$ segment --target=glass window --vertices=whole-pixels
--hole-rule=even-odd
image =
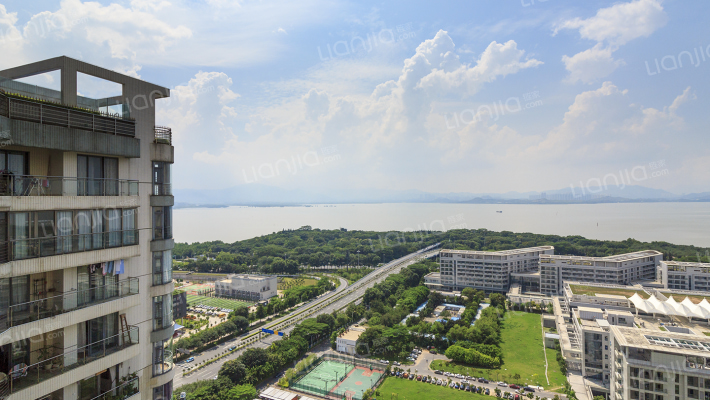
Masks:
[[[170,168],[171,164],[163,162],[153,162],[153,195],[171,195],[170,184]]]
[[[156,240],[168,239],[172,238],[172,230],[171,226],[172,214],[172,207],[169,206],[165,207],[153,207],[153,239]]]
[[[166,328],[172,325],[172,294],[166,294],[168,295],[153,297],[153,330],[158,330]]]
[[[173,359],[172,361],[173,354],[172,337],[170,339],[153,343],[153,376],[160,375],[170,371],[173,367]]]
[[[173,391],[172,381],[165,384],[154,388],[153,391],[153,400],[171,400]]]
[[[126,245],[137,244],[135,228],[136,228],[136,222],[135,209],[123,209],[123,244]]]
[[[108,242],[108,247],[115,247],[121,245],[121,216],[120,210],[114,209],[109,209],[106,213],[108,228],[109,235]]]
[[[170,283],[172,280],[172,261],[171,250],[160,252],[153,252],[153,285],[161,285]]]
[[[77,194],[81,196],[102,196],[106,195],[113,196],[118,195],[118,159],[94,156],[77,155]]]

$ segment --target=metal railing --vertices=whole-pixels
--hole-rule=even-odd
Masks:
[[[172,195],[171,188],[171,184],[169,183],[164,183],[160,184],[156,183],[153,183],[153,190],[152,195],[159,196],[167,196]]]
[[[19,364],[14,366],[8,375],[10,386],[9,392],[13,393],[37,384],[49,379],[117,352],[139,343],[139,328],[131,325],[127,331],[121,331],[117,334],[96,342],[68,351],[63,354],[40,361],[31,365]]]
[[[122,400],[127,399],[132,396],[138,393],[140,388],[139,381],[139,377],[134,378],[102,394],[89,400]]]
[[[154,138],[155,143],[159,143],[172,145],[172,135],[171,128],[162,126],[155,126],[154,130],[155,134],[155,140]]]
[[[5,310],[0,310],[0,330],[38,320],[89,307],[94,305],[139,293],[139,278],[131,277],[114,283],[93,288],[86,290],[74,291],[10,306]]]
[[[0,244],[0,263],[19,260],[90,251],[127,246],[137,245],[139,240],[139,233],[138,229],[128,230],[58,236],[10,240]]]
[[[138,196],[138,181],[134,180],[104,179],[65,177],[18,175],[14,175],[0,172],[0,196]]]
[[[52,105],[31,99],[20,99],[9,96],[0,89],[0,115],[13,119],[23,120],[43,124],[60,126],[110,134],[135,137],[136,131],[135,121],[118,117],[98,114],[57,105]]]

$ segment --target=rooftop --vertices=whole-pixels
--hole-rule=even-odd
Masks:
[[[646,250],[637,252],[601,257],[576,256],[568,255],[541,255],[542,258],[547,258],[559,260],[593,261],[621,262],[635,260],[641,258],[652,257],[662,255],[660,252],[653,250]]]
[[[356,325],[353,326],[353,327],[340,335],[339,338],[352,341],[357,341],[360,336],[364,333],[364,329]]]
[[[619,326],[611,326],[610,328],[613,332],[620,345],[643,349],[668,353],[681,353],[684,355],[693,355],[705,357],[710,356],[710,339],[706,336],[670,332]]]
[[[521,254],[538,251],[545,251],[554,250],[554,246],[538,246],[540,247],[535,247],[516,249],[497,251],[486,251],[464,250],[456,250],[442,249],[441,252],[446,252],[454,254],[466,254],[489,255],[510,255]]]

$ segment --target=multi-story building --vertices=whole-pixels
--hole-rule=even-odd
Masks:
[[[132,399],[171,399],[174,370],[170,347],[173,334],[171,269],[172,263],[171,197],[169,172],[173,159],[170,130],[155,127],[155,100],[171,95],[168,89],[64,56],[0,71],[0,126],[0,318],[0,399],[15,400],[53,399],[89,400],[108,392]],[[77,86],[79,73],[119,84],[121,95],[100,100],[79,96]],[[19,83],[17,79],[59,70],[61,85],[60,91]],[[116,114],[100,113],[112,109]]]
[[[611,354],[613,358],[611,365],[612,385],[611,383],[610,400],[667,400],[706,399],[710,398],[710,340],[706,335],[679,333],[664,331],[616,326],[612,326],[610,330],[611,334]]]
[[[605,257],[593,257],[554,255],[545,254],[540,256],[540,290],[542,294],[554,296],[562,293],[562,284],[566,281],[572,281],[596,283],[625,285],[631,282],[642,281],[655,281],[658,267],[664,255],[656,250],[646,250],[637,252]]]
[[[710,291],[710,264],[706,263],[683,262],[667,261],[661,261],[658,271],[659,279],[666,289],[670,289],[698,291]]]
[[[223,297],[231,297],[255,301],[259,301],[266,300],[277,295],[277,277],[273,276],[266,276],[247,274],[235,274],[226,279],[215,282],[215,295]]]
[[[365,332],[365,328],[358,325],[351,325],[346,331],[339,335],[336,339],[336,351],[351,355],[356,355],[357,342],[360,336]]]
[[[554,247],[550,246],[535,247],[491,252],[485,251],[451,250],[442,249],[440,253],[440,284],[443,290],[450,291],[459,291],[466,287],[470,287],[490,292],[507,292],[511,281],[511,274],[538,270],[540,255],[554,255]]]

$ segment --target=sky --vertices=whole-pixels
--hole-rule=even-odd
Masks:
[[[668,190],[678,194],[708,191],[710,184],[709,122],[710,2],[699,0],[567,1],[563,0],[373,1],[310,0],[157,0],[91,1],[0,0],[0,69],[65,55],[171,88],[171,98],[157,101],[157,123],[172,127],[175,152],[173,187],[180,189],[218,189],[256,183],[288,189],[303,189],[323,193],[342,190],[411,190],[484,193],[538,191],[621,182]],[[112,84],[92,85],[88,77],[79,84],[79,93],[92,97],[114,96]],[[30,81],[48,87],[58,86],[58,75],[48,74]]]

